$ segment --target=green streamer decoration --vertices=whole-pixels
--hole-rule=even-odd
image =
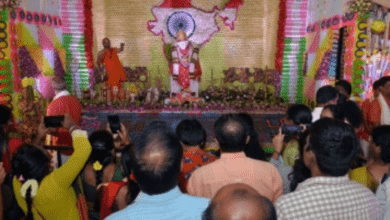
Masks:
[[[303,71],[304,59],[304,55],[306,48],[306,39],[304,36],[299,42],[299,52],[297,57],[298,65],[298,75],[297,88],[297,92],[296,97],[297,103],[301,104],[305,101],[303,100],[304,86],[304,80]]]
[[[285,38],[285,47],[283,61],[283,68],[281,86],[281,99],[282,97],[284,101],[287,102],[289,101],[289,96],[288,98],[289,92],[290,75],[289,77],[290,70],[290,65],[289,61],[288,56],[291,52],[292,47],[291,46],[292,39],[290,38]]]

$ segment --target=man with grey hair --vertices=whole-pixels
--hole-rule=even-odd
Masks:
[[[50,78],[51,85],[55,91],[55,96],[52,101],[47,108],[47,116],[55,116],[69,114],[77,125],[80,126],[81,117],[82,111],[82,107],[78,99],[73,96],[69,93],[67,89],[67,85],[65,79],[57,76],[55,76]],[[58,145],[65,146],[72,146],[72,139],[69,133],[69,131],[63,128],[59,128],[57,132],[56,136],[58,136]],[[73,153],[70,151],[68,152],[62,152],[66,155],[70,155]]]

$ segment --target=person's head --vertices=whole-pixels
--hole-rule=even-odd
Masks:
[[[184,30],[180,29],[177,33],[176,35],[176,39],[179,41],[182,41],[187,40],[187,36]]]
[[[348,101],[342,105],[341,104],[341,108],[343,112],[343,116],[344,116],[346,121],[354,128],[358,129],[363,122],[363,114],[360,108],[355,102],[351,101]]]
[[[106,37],[106,38],[103,39],[102,42],[104,48],[107,49],[111,48],[111,44],[110,39]]]
[[[387,164],[390,163],[390,125],[383,125],[385,126],[380,126],[373,129],[372,136],[372,141],[370,144],[370,152],[375,156],[380,158],[383,162]]]
[[[303,159],[304,150],[307,148],[309,142],[310,128],[302,133],[301,134],[298,140],[299,146],[299,157],[296,161],[293,168],[293,172],[289,174],[289,178],[291,178],[290,190],[294,192],[298,185],[298,184],[302,182],[311,177],[311,173],[309,169],[305,166]]]
[[[50,160],[41,149],[39,149],[32,145],[24,144],[18,150],[14,156],[13,156],[11,164],[12,168],[12,175],[16,177],[22,184],[29,180],[35,180],[39,183],[49,174],[51,170],[50,165]],[[26,200],[28,210],[27,213],[27,220],[33,220],[32,207],[32,203],[31,186],[26,192],[25,200]]]
[[[305,105],[301,104],[295,104],[291,106],[290,106],[287,111],[287,120],[284,121],[285,124],[291,125],[310,124],[312,121],[312,114],[310,108]]]
[[[53,89],[54,89],[56,93],[58,93],[62,91],[67,90],[67,85],[65,79],[61,77],[55,76],[53,77],[51,77],[50,81]]]
[[[176,133],[179,139],[183,146],[188,147],[198,147],[203,148],[206,141],[206,133],[200,122],[196,119],[186,119],[182,121],[181,121],[176,128]]]
[[[384,97],[390,98],[390,76],[385,76],[380,79],[381,82],[380,91]]]
[[[213,198],[208,207],[204,212],[202,218],[204,220],[234,219],[235,220],[243,219],[264,220],[276,220],[276,212],[271,202],[265,197],[260,195],[256,190],[249,186],[241,183],[236,183],[238,184],[233,184],[222,187]]]
[[[336,104],[338,100],[338,92],[334,87],[330,86],[323,86],[317,91],[316,95],[317,105],[322,107],[327,105],[330,104]]]
[[[382,83],[382,81],[378,80],[376,80],[373,84],[373,94],[376,99],[379,95],[380,93],[380,87]]]
[[[343,122],[327,118],[325,118],[317,121],[312,125],[310,133],[309,144],[304,150],[303,154],[305,166],[310,169],[312,174],[315,173],[315,175],[332,176],[337,177],[346,175],[350,168],[359,150],[359,142],[353,128],[349,125]]]
[[[258,138],[258,134],[256,130],[255,131],[254,123],[252,118],[249,114],[245,113],[239,113],[238,115],[241,119],[241,121],[247,131],[247,135],[249,135],[250,139],[248,143],[246,145],[244,151],[246,156],[251,158],[254,159],[261,160],[265,160],[265,153],[260,144]]]
[[[335,88],[348,99],[349,99],[350,95],[351,95],[352,89],[351,85],[348,81],[344,80],[340,80],[335,83]]]
[[[128,182],[128,192],[127,194],[128,204],[130,204],[134,201],[138,194],[139,194],[140,190],[139,186],[135,182],[130,179],[130,175],[132,174],[132,155],[131,157],[133,145],[127,145],[122,151],[121,163],[124,173],[125,177],[129,179]],[[118,210],[118,207],[113,207],[117,209],[114,210]]]
[[[12,111],[8,106],[4,105],[0,105],[0,116],[1,114],[0,121],[0,139],[7,136],[11,129],[13,124],[13,116]]]
[[[221,152],[239,152],[244,150],[247,143],[249,142],[250,138],[247,131],[246,131],[245,127],[241,121],[241,118],[237,115],[231,114],[223,115],[216,121],[214,125],[216,138],[220,146]]]
[[[152,122],[147,126],[136,140],[133,148],[132,149],[132,168],[135,177],[141,190],[147,194],[152,195],[161,194],[167,192],[177,186],[177,182],[181,167],[181,159],[183,154],[183,150],[179,140],[175,134],[165,122]]]
[[[326,106],[325,106],[321,113],[321,118],[331,118],[336,120],[340,120],[343,121],[344,119],[343,111],[342,110],[340,106],[341,105],[328,105]]]
[[[114,141],[112,134],[111,135],[108,131],[102,130],[101,130],[93,132],[89,137],[89,140],[91,144],[92,148],[92,152],[91,153],[88,161],[92,164],[99,164],[102,166],[93,166],[97,168],[99,169],[95,169],[96,173],[96,181],[97,185],[101,183],[102,181],[103,169],[112,162],[113,157]]]

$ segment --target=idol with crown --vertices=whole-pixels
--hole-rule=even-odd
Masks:
[[[148,30],[157,36],[162,36],[164,52],[167,52],[167,58],[170,66],[171,88],[171,96],[190,97],[198,96],[199,85],[202,73],[199,61],[199,51],[220,29],[216,20],[217,16],[221,17],[224,24],[233,30],[239,8],[243,5],[243,0],[228,0],[222,5],[215,6],[211,8],[203,10],[192,5],[192,0],[164,0],[161,4],[153,7],[151,11],[156,20],[148,20]]]
[[[200,83],[202,73],[198,58],[199,56],[199,48],[193,45],[188,39],[186,34],[183,30],[179,30],[176,35],[176,41],[172,48],[171,80],[171,93],[173,93],[185,95],[190,94],[198,96],[199,86],[199,81]]]

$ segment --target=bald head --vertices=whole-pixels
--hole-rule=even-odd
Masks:
[[[271,220],[276,219],[276,213],[274,208],[271,202],[266,198],[260,195],[256,190],[249,186],[245,184],[237,183],[239,184],[232,184],[224,187],[220,189],[212,200],[209,206],[204,213],[203,220]]]
[[[221,148],[222,152],[238,152],[243,151],[246,144],[248,140],[248,137],[246,129],[241,119],[238,115],[230,114],[228,115],[224,115],[219,118],[214,125],[216,137],[218,141]]]
[[[102,41],[102,43],[105,49],[107,49],[111,48],[111,44],[110,39],[106,37],[106,39],[105,37]]]
[[[49,78],[49,80],[53,88],[56,92],[60,92],[66,90],[67,90],[67,85],[65,79],[61,77],[55,76],[53,76]]]
[[[136,140],[132,151],[132,169],[139,186],[142,191],[150,195],[165,193],[177,186],[177,181],[180,171],[181,159],[183,152],[180,142],[176,136],[165,122],[153,122],[148,125]]]

